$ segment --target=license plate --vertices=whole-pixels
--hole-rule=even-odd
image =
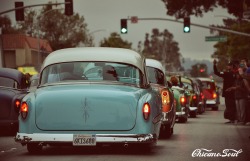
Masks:
[[[86,135],[78,134],[74,134],[73,137],[73,146],[95,146],[96,144],[96,139],[95,135]]]

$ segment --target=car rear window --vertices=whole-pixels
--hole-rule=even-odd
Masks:
[[[165,84],[164,74],[161,70],[151,67],[147,67],[147,70],[150,83],[152,83],[159,84],[164,86]]]
[[[60,63],[51,65],[45,68],[42,73],[41,81],[41,85],[48,83],[53,83],[67,81],[67,80],[74,81],[78,81],[99,82],[106,81],[119,82],[123,83],[137,86],[141,86],[143,82],[142,78],[142,74],[139,69],[134,66],[127,64],[112,62],[63,62],[65,63]]]
[[[204,89],[208,89],[215,90],[216,88],[215,87],[215,83],[214,82],[206,81],[202,81],[202,88]]]

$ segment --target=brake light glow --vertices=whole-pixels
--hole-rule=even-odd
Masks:
[[[167,90],[163,90],[161,93],[162,101],[162,112],[169,112],[170,110],[170,97],[168,96],[170,96]]]
[[[143,107],[142,111],[143,109],[142,113],[143,111],[143,116],[145,120],[148,120],[150,115],[150,105],[147,103],[146,102],[143,106]]]
[[[25,119],[27,118],[28,112],[28,104],[25,102],[23,102],[20,109],[20,113],[22,118]]]
[[[185,106],[187,100],[186,100],[185,96],[181,96],[180,99],[181,106]]]
[[[217,94],[215,93],[213,93],[212,97],[213,99],[217,98]]]
[[[16,100],[15,103],[16,107],[20,107],[20,102],[21,104],[20,100]]]
[[[196,95],[193,95],[193,99],[196,99],[197,98]]]

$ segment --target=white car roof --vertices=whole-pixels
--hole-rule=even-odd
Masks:
[[[53,52],[48,55],[44,61],[41,70],[47,66],[54,64],[63,62],[80,61],[101,61],[114,62],[130,64],[140,69],[143,74],[144,72],[144,68],[145,58],[138,53],[132,50],[121,48],[98,47],[85,47],[83,48],[73,48],[61,49]]]
[[[157,60],[153,59],[146,59],[146,66],[155,68],[161,70],[165,75],[165,70],[161,62]]]

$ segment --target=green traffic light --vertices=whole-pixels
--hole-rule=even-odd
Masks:
[[[121,31],[121,33],[127,33],[127,29],[126,28],[122,28]]]
[[[121,19],[120,24],[121,22],[121,26],[120,30],[121,34],[127,34],[128,30],[127,29],[127,19]]]
[[[183,30],[184,30],[185,34],[186,33],[190,32],[190,27],[186,26],[185,26]]]

